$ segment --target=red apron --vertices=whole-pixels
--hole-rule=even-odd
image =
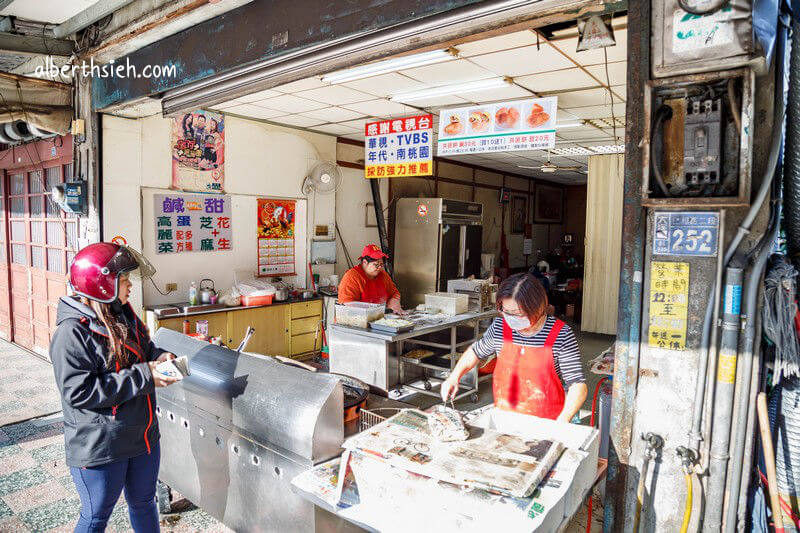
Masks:
[[[361,297],[362,302],[377,304],[385,304],[388,300],[388,294],[385,283],[383,281],[381,273],[376,277],[371,279],[364,272],[360,265],[355,267],[358,273],[365,281],[365,285]]]
[[[553,346],[564,323],[557,319],[543,347],[518,346],[513,343],[512,329],[503,320],[503,347],[497,358],[497,363],[493,374],[493,390],[495,406],[502,409],[549,419],[556,419],[563,409],[565,401],[565,395],[562,384],[555,369]]]

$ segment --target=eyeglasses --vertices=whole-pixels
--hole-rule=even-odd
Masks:
[[[505,315],[512,317],[516,317],[520,318],[525,317],[527,316],[525,312],[519,311],[516,313],[512,313],[508,312],[502,307],[500,307],[500,311]]]
[[[370,258],[365,258],[365,260],[376,268],[384,268],[384,264],[383,260],[379,260]]]

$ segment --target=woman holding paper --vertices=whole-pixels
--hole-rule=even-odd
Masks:
[[[58,305],[57,328],[51,342],[50,353],[63,407],[66,459],[82,504],[76,532],[103,531],[124,487],[132,526],[137,533],[159,531],[158,513],[154,500],[160,456],[158,424],[155,415],[155,388],[169,385],[179,380],[154,371],[156,364],[176,356],[155,348],[145,327],[128,302],[131,284],[128,276],[137,271],[142,277],[150,277],[155,271],[145,258],[128,247],[110,243],[96,243],[86,247],[77,253],[70,267],[70,285],[76,296],[63,297]]]
[[[492,355],[497,354],[493,377],[494,405],[501,409],[567,422],[571,421],[582,405],[588,392],[583,373],[578,346],[573,333],[567,325],[546,313],[548,304],[544,288],[534,276],[524,273],[509,277],[500,285],[497,295],[497,306],[502,316],[495,319],[482,338],[466,350],[449,376],[441,385],[441,394],[444,401],[457,395],[460,378],[477,365]]]

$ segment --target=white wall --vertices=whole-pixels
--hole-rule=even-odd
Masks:
[[[373,202],[370,183],[365,179],[363,170],[347,168],[342,168],[342,185],[336,199],[336,217],[339,229],[352,261],[356,263],[364,246],[371,243],[380,245],[377,227],[366,227],[365,220],[366,204]],[[348,268],[342,241],[337,238],[337,256],[336,273],[341,277]],[[388,200],[388,180],[384,179],[380,181],[381,198],[385,210]]]
[[[103,116],[103,195],[104,239],[109,240],[118,234],[124,236],[132,246],[141,248],[158,270],[155,279],[161,290],[168,281],[178,283],[178,293],[162,297],[148,282],[143,288],[137,284],[131,294],[134,307],[187,300],[189,282],[206,277],[213,278],[218,289],[229,288],[235,270],[244,269],[255,270],[257,262],[256,214],[256,197],[298,198],[296,255],[298,276],[286,280],[302,287],[307,283],[307,251],[310,247],[309,225],[334,223],[336,208],[336,195],[318,195],[307,202],[300,192],[302,181],[317,160],[336,160],[336,137],[307,132],[231,117],[225,118],[225,191],[232,196],[233,250],[226,252],[191,252],[156,255],[153,224],[153,194],[167,190],[171,181],[170,120],[159,116],[136,120]],[[333,265],[314,266],[314,271],[324,276],[333,272]]]

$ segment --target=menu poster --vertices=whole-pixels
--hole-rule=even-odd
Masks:
[[[258,275],[263,276],[283,276],[296,274],[295,270],[295,239],[296,201],[262,198],[257,201],[258,237]]]
[[[557,97],[548,97],[440,110],[440,116],[437,155],[441,156],[504,151],[549,149],[555,147],[557,104]]]
[[[174,118],[172,125],[172,189],[210,193],[222,193],[224,189],[224,118],[221,114],[208,111],[196,111]]]
[[[157,254],[206,251],[232,250],[231,197],[227,195],[221,196],[211,196],[200,194],[155,194],[154,199],[156,250]]]
[[[433,171],[433,116],[429,114],[366,123],[365,128],[365,178],[388,178],[432,175]]]

